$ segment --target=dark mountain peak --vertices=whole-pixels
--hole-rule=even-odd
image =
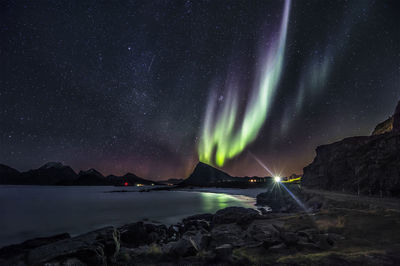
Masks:
[[[201,175],[206,173],[219,174],[227,177],[231,177],[231,176],[221,170],[218,169],[212,166],[202,162],[198,162],[192,174],[192,176],[195,175]]]
[[[19,171],[13,168],[3,164],[0,164],[0,173],[3,174],[19,174]]]
[[[129,172],[122,176],[120,176],[110,175],[105,178],[110,181],[114,183],[112,184],[119,185],[136,185],[140,184],[145,185],[149,185],[156,184],[156,182],[139,177],[136,175]]]
[[[45,164],[38,169],[46,169],[55,168],[59,169],[65,167],[61,162],[49,162]]]
[[[123,176],[123,177],[132,178],[140,178],[138,176],[132,173],[129,172],[124,175]]]
[[[222,180],[231,180],[234,178],[232,177],[226,173],[214,167],[204,163],[200,162],[199,162],[194,169],[194,170],[190,176],[185,180],[181,183],[184,185],[203,186],[207,186],[214,183],[218,182]]]
[[[3,184],[12,184],[16,182],[20,174],[20,172],[15,169],[3,164],[0,164],[0,183]]]
[[[81,171],[79,172],[79,176],[88,175],[100,177],[104,177],[100,172],[92,168],[90,169],[85,171]]]
[[[49,162],[44,165],[38,169],[29,170],[29,171],[22,173],[23,182],[24,184],[45,185],[57,185],[65,182],[69,180],[73,180],[77,179],[77,175],[72,168],[63,164],[59,162]]]

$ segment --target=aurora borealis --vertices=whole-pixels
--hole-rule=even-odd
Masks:
[[[237,88],[228,83],[227,92],[227,99],[222,105],[218,114],[215,104],[216,100],[215,94],[212,94],[208,104],[201,138],[199,146],[199,160],[209,164],[213,164],[212,156],[215,151],[215,161],[218,166],[224,166],[225,160],[235,156],[242,152],[248,144],[255,140],[266,118],[278,84],[282,72],[290,6],[290,0],[286,0],[282,15],[282,19],[277,39],[272,41],[260,65],[259,75],[258,79],[250,93],[249,99],[245,107],[245,112],[241,122],[237,120],[239,106]],[[240,124],[238,129],[235,131],[235,124]]]
[[[234,176],[265,176],[265,170],[254,159],[251,153],[273,172],[283,176],[298,173],[314,159],[316,146],[337,141],[345,137],[370,134],[375,126],[390,115],[400,97],[400,37],[399,26],[400,2],[396,0],[300,0],[174,1],[24,1],[4,0],[0,4],[0,162],[22,171],[37,168],[50,161],[62,162],[76,170],[94,168],[106,175],[111,174],[122,175],[129,171],[139,176],[156,180],[187,177],[199,160],[212,164]]]

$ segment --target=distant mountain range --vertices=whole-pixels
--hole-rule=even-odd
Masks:
[[[25,172],[21,172],[6,165],[0,164],[0,184],[27,185],[50,185],[73,186],[124,186],[147,185],[177,185],[180,187],[188,187],[192,186],[203,187],[208,187],[212,186],[221,187],[239,187],[241,188],[261,186],[270,180],[270,177],[234,177],[224,172],[209,165],[199,162],[190,176],[185,179],[170,179],[163,181],[156,182],[139,177],[132,173],[128,173],[122,176],[117,176],[113,175],[105,176],[95,169],[90,169],[86,171],[81,171],[77,174],[71,167],[58,162],[49,162],[37,169],[33,169]]]
[[[90,169],[86,171],[81,171],[77,175],[72,168],[61,163],[57,162],[50,162],[37,169],[30,170],[25,172],[21,172],[6,165],[0,164],[0,184],[29,185],[55,185],[78,186],[107,186],[111,185],[118,186],[148,185],[159,184],[156,182],[142,178],[130,173],[121,176],[110,175],[105,177],[101,173],[94,169]]]

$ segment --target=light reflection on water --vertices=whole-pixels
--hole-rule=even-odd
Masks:
[[[23,241],[34,237],[47,236],[59,233],[68,232],[72,235],[79,234],[105,226],[110,225],[118,226],[144,219],[169,224],[175,223],[187,216],[200,213],[214,213],[219,209],[231,206],[254,207],[255,198],[246,196],[230,195],[219,193],[184,191],[159,191],[143,193],[138,192],[126,193],[103,193],[119,189],[114,187],[58,187],[36,186],[0,186],[0,239],[0,247],[6,245]],[[129,187],[129,191],[137,191],[139,188]]]

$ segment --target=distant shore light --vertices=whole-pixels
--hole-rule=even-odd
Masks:
[[[279,182],[281,181],[281,177],[277,176],[275,176],[274,179],[274,181],[278,183]]]

